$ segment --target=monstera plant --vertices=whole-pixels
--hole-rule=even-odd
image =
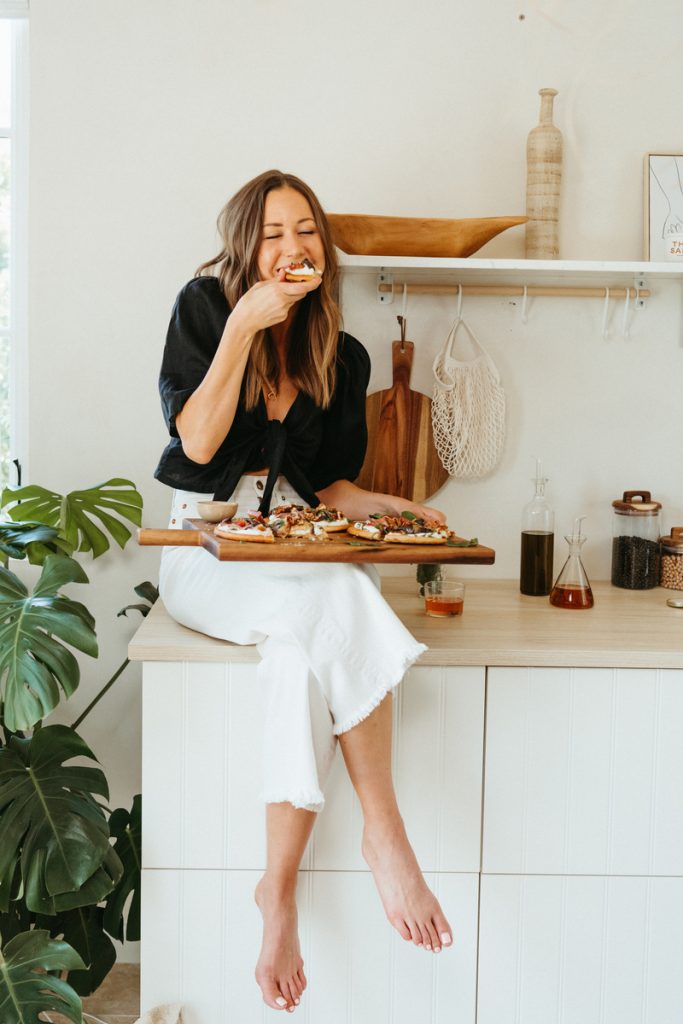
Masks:
[[[98,657],[95,619],[84,605],[63,592],[68,585],[90,583],[75,554],[104,555],[112,537],[122,549],[132,535],[124,520],[140,526],[143,500],[134,485],[126,479],[111,479],[96,487],[63,495],[35,486],[4,490],[0,499],[0,1024],[34,1024],[53,1011],[74,1022],[82,1021],[80,996],[94,992],[117,959],[112,939],[139,939],[141,802],[137,795],[131,809],[108,810],[108,782],[93,753],[75,730],[126,668],[126,659],[72,726],[44,723],[45,718],[77,689],[81,677],[77,654]],[[145,616],[158,595],[155,586],[145,582],[134,589],[142,603],[126,606],[119,615],[134,609]],[[10,566],[11,559],[41,567],[32,592]]]

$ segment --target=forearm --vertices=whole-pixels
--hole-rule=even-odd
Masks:
[[[176,424],[185,454],[194,461],[202,464],[209,462],[227,435],[234,420],[239,400],[242,382],[253,338],[230,316],[227,322],[215,356],[201,384],[188,400],[176,419]]]
[[[398,515],[407,510],[412,510],[414,503],[398,497],[364,490],[347,480],[340,480],[335,482],[328,487],[318,491],[318,496],[323,504],[338,509],[350,519],[359,520],[364,520],[374,513]]]

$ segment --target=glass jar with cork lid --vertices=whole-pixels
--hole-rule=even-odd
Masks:
[[[650,491],[624,491],[623,498],[613,501],[613,532],[611,582],[618,587],[637,590],[652,588],[660,584],[660,519],[661,503],[652,500]]]
[[[661,548],[660,553],[661,562],[660,575],[660,586],[671,589],[683,590],[683,527],[674,527],[669,535],[661,536],[660,541]]]

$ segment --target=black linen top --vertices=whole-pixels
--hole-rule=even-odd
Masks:
[[[218,347],[230,309],[216,277],[201,277],[192,280],[179,292],[170,321],[159,380],[162,409],[171,438],[154,474],[159,481],[177,489],[213,494],[216,500],[229,500],[243,473],[269,466],[268,478],[259,509],[267,514],[274,485],[280,472],[311,507],[320,504],[316,492],[341,479],[354,480],[362,467],[367,445],[365,401],[370,372],[370,357],[360,341],[340,331],[337,355],[335,392],[330,406],[324,411],[309,396],[300,391],[283,421],[268,419],[263,394],[254,409],[247,412],[241,397],[231,429],[209,463],[198,464],[185,456],[175,423],[176,416],[206,375]]]

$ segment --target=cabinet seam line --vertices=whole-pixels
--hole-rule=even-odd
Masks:
[[[479,1016],[480,964],[481,920],[482,886],[484,842],[484,817],[486,774],[487,705],[488,701],[488,682],[489,668],[485,666],[484,673],[483,714],[482,725],[482,759],[481,782],[480,833],[479,866],[477,884],[477,913],[476,936],[475,983],[474,1024],[477,1024]]]

